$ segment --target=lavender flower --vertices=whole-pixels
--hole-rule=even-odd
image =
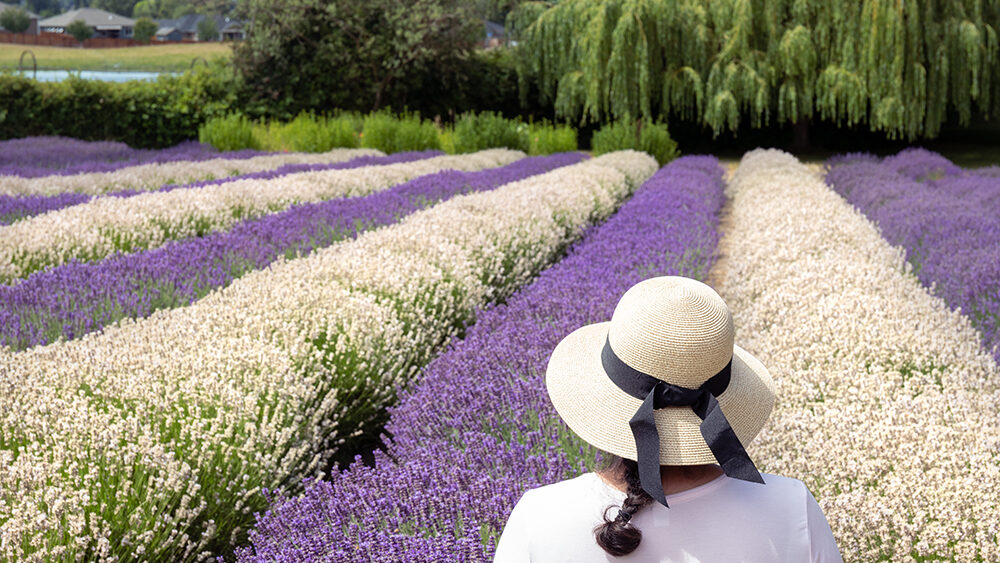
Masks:
[[[1000,178],[992,174],[964,171],[940,155],[928,151],[911,149],[879,162],[844,164],[828,163],[827,183],[879,226],[884,237],[892,244],[904,248],[918,278],[953,308],[960,309],[981,333],[983,347],[1000,362],[1000,246]]]
[[[684,157],[657,172],[607,223],[590,229],[561,262],[542,273],[536,281],[513,295],[505,304],[481,312],[464,337],[429,365],[415,385],[401,392],[400,404],[392,410],[387,432],[394,437],[386,452],[376,451],[371,468],[358,461],[328,481],[307,482],[302,497],[273,499],[270,511],[258,517],[257,528],[250,533],[251,546],[237,551],[238,561],[488,561],[510,509],[525,490],[584,472],[589,452],[560,422],[545,394],[543,376],[548,355],[562,337],[582,325],[609,319],[619,296],[634,283],[651,276],[675,274],[699,277],[710,267],[717,241],[717,214],[723,201],[722,171],[714,157]]]
[[[52,175],[69,175],[88,172],[108,172],[133,165],[188,160],[196,161],[222,157],[234,159],[248,158],[268,153],[250,150],[220,152],[212,146],[192,141],[184,142],[171,148],[156,150],[132,148],[121,142],[100,141],[94,142],[62,137],[40,136],[0,141],[0,176],[13,175],[30,178]]]
[[[342,169],[407,162],[444,154],[440,151],[425,151],[403,152],[385,156],[361,156],[347,161],[324,164],[288,164],[272,170],[197,182],[182,185],[168,184],[157,190],[129,189],[96,196],[88,194],[74,192],[62,193],[50,196],[40,195],[0,195],[0,225],[10,224],[21,219],[87,202],[96,197],[112,196],[124,198],[154,191],[169,191],[204,187],[243,179],[271,179],[295,173],[324,170]]]
[[[296,206],[284,212],[245,222],[230,231],[213,233],[205,237],[181,240],[150,251],[118,255],[97,263],[72,262],[31,276],[14,286],[0,286],[0,345],[21,349],[62,339],[73,339],[125,318],[143,318],[160,309],[184,306],[254,270],[261,269],[278,258],[305,255],[363,231],[394,222],[419,209],[460,194],[488,190],[507,183],[581,161],[586,156],[581,153],[566,153],[545,157],[523,159],[503,167],[471,173],[450,170],[418,178],[382,192],[366,196]],[[424,153],[400,153],[387,157],[363,157],[357,166],[393,159],[411,159],[428,156]],[[317,168],[305,164],[253,176],[267,178],[284,173]]]

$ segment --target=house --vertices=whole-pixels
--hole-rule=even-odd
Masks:
[[[506,35],[505,25],[498,23],[485,20],[485,37],[483,46],[488,49],[506,44],[507,40]]]
[[[81,20],[94,29],[94,37],[129,38],[133,37],[133,32],[136,21],[127,17],[93,8],[84,8],[71,11],[40,21],[39,26],[42,32],[65,33],[66,27],[75,20]]]
[[[180,41],[184,39],[183,33],[175,27],[169,26],[164,27],[160,27],[157,31],[155,35],[156,40],[161,41]]]
[[[223,40],[240,40],[244,38],[243,22],[226,16],[207,16],[199,14],[189,14],[176,19],[156,20],[161,29],[157,33],[157,39],[166,40],[166,35],[161,37],[160,31],[166,32],[170,29],[176,30],[173,36],[183,40],[198,40],[198,24],[207,17],[211,17],[214,21],[219,34],[219,38]]]
[[[25,32],[26,34],[37,35],[39,31],[39,16],[29,11],[27,11],[31,23]],[[15,8],[19,7],[18,5],[8,4],[0,1],[0,13],[9,8]],[[0,30],[4,30],[2,26],[0,26]]]
[[[245,39],[244,22],[233,19],[227,16],[215,16],[217,27],[220,33],[221,39],[225,41],[233,41]]]

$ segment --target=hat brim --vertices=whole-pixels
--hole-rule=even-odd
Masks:
[[[643,401],[629,395],[616,386],[603,370],[601,352],[607,338],[610,321],[582,327],[564,338],[553,351],[546,372],[546,387],[555,408],[565,423],[585,441],[600,449],[627,459],[637,460],[636,447],[629,423]],[[734,345],[730,385],[717,399],[722,410],[741,443],[746,447],[760,431],[772,412],[775,397],[773,380],[764,365],[743,349]],[[660,465],[695,465],[717,462],[700,432],[701,420],[690,407],[667,407],[653,411],[660,440]]]

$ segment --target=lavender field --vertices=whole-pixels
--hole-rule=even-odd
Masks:
[[[156,152],[55,137],[0,141],[0,562],[45,561],[489,561],[509,512],[525,490],[591,471],[601,457],[562,425],[547,398],[543,376],[550,352],[561,338],[581,325],[608,320],[623,291],[649,276],[682,275],[710,281],[732,309],[739,342],[767,365],[779,390],[774,415],[748,450],[761,470],[796,477],[808,486],[824,510],[846,561],[1000,561],[1000,421],[1000,221],[1000,172],[963,169],[937,154],[913,149],[885,158],[853,153],[829,159],[821,174],[781,151],[753,151],[728,166],[711,156],[683,156],[660,168],[647,154],[626,150],[594,157],[574,152],[534,158],[506,148],[457,155],[341,150],[318,154],[220,153],[195,142]]]
[[[984,348],[1000,362],[1000,176],[989,170],[977,171],[962,170],[940,155],[920,149],[912,149],[884,159],[861,156],[834,159],[829,162],[826,180],[833,189],[877,224],[883,236],[891,243],[904,249],[908,260],[919,280],[953,308],[962,311],[980,332]]]

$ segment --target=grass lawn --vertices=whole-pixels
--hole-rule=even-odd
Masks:
[[[29,49],[37,59],[39,69],[92,70],[167,71],[183,71],[188,69],[195,57],[201,57],[209,61],[220,58],[230,58],[232,49],[228,43],[216,42],[206,42],[114,48],[89,49],[0,43],[0,69],[17,69],[21,53]],[[25,61],[30,65],[30,56],[26,56]]]

